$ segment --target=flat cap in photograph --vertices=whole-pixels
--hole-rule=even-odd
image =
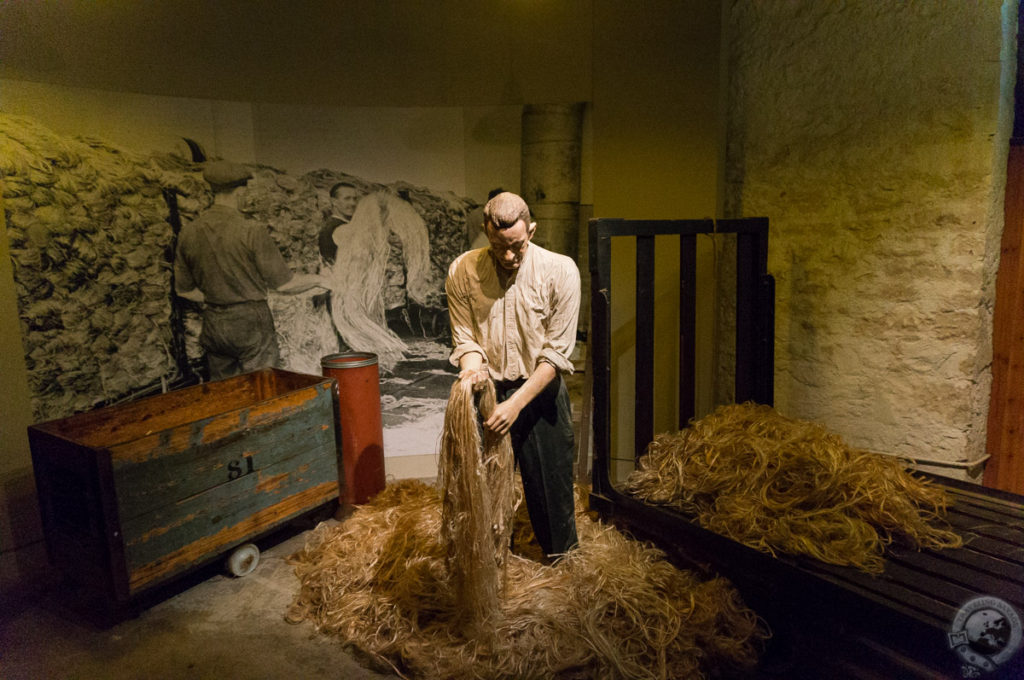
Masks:
[[[205,180],[214,187],[226,187],[236,185],[240,185],[253,176],[251,172],[245,165],[222,160],[216,160],[205,163],[203,174]]]

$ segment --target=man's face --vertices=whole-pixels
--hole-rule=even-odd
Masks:
[[[513,226],[506,229],[496,229],[489,221],[485,223],[485,229],[490,245],[490,252],[496,263],[503,269],[510,272],[517,270],[520,266],[528,244],[535,230],[535,224],[527,225],[523,220],[519,220]]]
[[[332,199],[333,212],[338,216],[347,219],[351,219],[360,198],[360,192],[354,187],[348,187],[342,186],[337,189]]]

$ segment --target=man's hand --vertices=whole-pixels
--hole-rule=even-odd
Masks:
[[[478,392],[483,389],[490,376],[486,367],[480,367],[476,368],[464,368],[458,375],[459,380],[472,386],[474,392]]]
[[[517,404],[517,400],[513,397],[496,405],[489,418],[483,423],[484,427],[498,435],[503,435],[509,432],[512,425],[517,419],[522,407]]]
[[[277,293],[290,295],[302,293],[312,289],[319,289],[330,290],[328,278],[320,274],[300,273],[293,275],[290,280],[274,289]]]
[[[205,294],[198,288],[193,288],[192,290],[186,291],[177,290],[177,295],[192,302],[203,304],[205,301]]]
[[[484,427],[500,436],[508,432],[524,407],[532,401],[557,375],[556,369],[548,362],[542,361],[522,386],[518,389],[506,400],[498,404],[484,423]]]

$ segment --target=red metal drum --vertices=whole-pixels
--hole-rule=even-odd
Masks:
[[[343,481],[339,500],[343,507],[365,503],[386,486],[383,450],[383,432],[380,399],[380,386],[377,354],[363,352],[347,352],[324,356],[321,361],[323,376],[336,379],[338,386],[338,401]]]

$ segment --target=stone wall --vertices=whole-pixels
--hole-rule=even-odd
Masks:
[[[776,405],[784,414],[820,421],[857,446],[898,455],[954,461],[976,459],[983,454],[990,381],[991,324],[1009,124],[1001,83],[1013,62],[1012,36],[1003,26],[1015,23],[1016,2],[885,2],[858,0],[844,3],[801,0],[755,3],[737,0],[727,8],[729,86],[727,111],[726,210],[727,216],[769,216],[771,223],[769,270],[776,278]]]

